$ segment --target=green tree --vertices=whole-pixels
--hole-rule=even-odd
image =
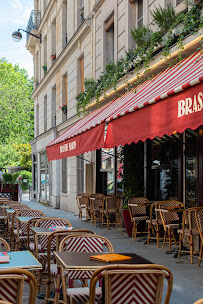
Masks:
[[[5,58],[1,58],[0,61],[0,124],[1,128],[0,137],[0,144],[28,143],[33,137],[34,133],[34,109],[33,102],[30,97],[33,87],[33,79],[29,79],[27,71],[24,69],[20,69],[18,65],[13,66],[12,64],[7,62]]]
[[[31,149],[28,143],[34,136],[34,104],[30,97],[33,89],[33,79],[28,78],[28,72],[24,69],[20,69],[18,65],[13,65],[4,58],[0,58],[0,63],[0,138],[0,167],[5,167],[11,165],[20,165],[25,166],[29,171],[31,168]]]

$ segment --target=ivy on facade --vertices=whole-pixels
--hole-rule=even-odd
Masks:
[[[156,11],[152,12],[153,21],[158,25],[158,30],[154,31],[144,26],[137,33],[135,28],[131,30],[132,36],[136,43],[136,47],[127,51],[125,57],[120,58],[116,63],[111,62],[106,65],[105,70],[97,80],[91,79],[84,79],[85,90],[76,97],[77,101],[77,110],[78,114],[82,109],[85,113],[89,105],[94,99],[99,104],[99,100],[102,94],[104,94],[109,88],[113,88],[115,91],[119,80],[126,75],[134,70],[138,70],[137,75],[137,79],[133,84],[125,83],[129,90],[133,90],[139,82],[139,68],[144,67],[146,74],[154,57],[159,51],[167,58],[169,54],[170,47],[176,44],[178,49],[183,49],[183,40],[189,35],[197,33],[199,29],[203,27],[202,9],[203,5],[201,2],[195,2],[190,5],[190,9],[177,15],[170,12],[171,16],[171,22],[167,22],[168,26],[168,30],[166,32],[166,24],[162,27],[158,24],[161,19],[163,12],[161,8],[157,8]],[[181,51],[178,57],[176,60],[181,60]],[[157,21],[155,16],[156,12],[158,14]],[[175,63],[171,61],[171,65]],[[169,7],[165,8],[169,10]]]

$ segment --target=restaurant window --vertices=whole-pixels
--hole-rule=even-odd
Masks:
[[[48,160],[45,152],[44,152],[40,154],[40,198],[45,199],[49,199],[49,179],[48,164]]]
[[[124,147],[120,146],[116,149],[117,161],[117,177],[116,194],[119,195],[123,195],[123,189],[124,191],[122,183],[123,177],[123,148]]]
[[[153,174],[151,175],[151,179],[150,183],[154,190],[153,199],[159,200],[163,200],[174,199],[178,200],[179,193],[178,182],[179,181],[178,176],[179,172],[178,168],[179,160],[179,140],[180,134],[176,132],[170,136],[166,134],[162,138],[156,137],[152,140],[152,162],[151,167]]]
[[[67,158],[63,158],[65,159],[62,159],[61,163],[62,167],[62,193],[67,193]]]
[[[138,11],[137,16],[137,27],[142,27],[143,23],[143,0],[138,0],[137,5],[138,8],[137,13]]]
[[[33,155],[33,172],[34,176],[33,180],[34,184],[33,186],[33,190],[37,191],[38,189],[38,179],[37,168],[38,170],[37,165],[37,155]]]
[[[185,133],[185,189],[186,187],[185,195],[186,207],[189,207],[198,206],[198,129],[196,130],[187,129]]]
[[[115,148],[109,149],[102,148],[101,151],[101,163],[100,172],[102,173],[103,177],[103,185],[104,189],[103,190],[104,194],[115,194],[116,185],[115,184]]]
[[[105,62],[107,63],[115,61],[114,60],[114,15],[110,17],[105,23],[106,41],[106,58]]]
[[[84,154],[82,154],[77,157],[77,193],[83,193],[84,191]]]

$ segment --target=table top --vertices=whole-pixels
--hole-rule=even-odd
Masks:
[[[0,263],[0,267],[1,271],[3,269],[18,268],[25,269],[29,270],[42,269],[42,265],[39,262],[30,251],[12,251],[11,253],[11,257],[9,263]]]
[[[5,208],[6,209],[10,207],[6,205],[2,205],[4,206],[0,206],[1,208]]]
[[[6,209],[6,212],[9,213],[14,213],[16,211],[12,209]]]
[[[57,251],[54,251],[54,255],[59,263],[62,265],[65,270],[95,270],[100,268],[106,265],[110,264],[99,261],[92,260],[91,261],[90,256],[95,255],[108,254],[110,253],[98,253],[68,252],[65,251],[61,252]],[[128,260],[120,262],[118,261],[114,263],[109,263],[111,264],[151,264],[153,263],[148,260],[147,260],[140,256],[133,253],[119,253],[133,258],[132,260]]]
[[[30,220],[36,217],[25,216],[25,217],[18,216],[20,217],[16,217],[16,219],[23,223],[26,223]]]
[[[54,232],[58,232],[62,231],[67,232],[71,232],[73,231],[78,232],[78,233],[83,231],[83,229],[73,228],[70,230],[66,229],[62,230],[49,230],[50,227],[31,227],[30,229],[37,235],[49,235]]]

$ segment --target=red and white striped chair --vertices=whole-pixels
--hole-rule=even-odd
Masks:
[[[37,283],[35,278],[33,274],[30,272],[26,270],[22,269],[1,269],[0,272],[0,300],[2,301],[6,301],[9,303],[21,304],[23,300],[23,288],[24,282],[28,282],[30,290],[29,295],[29,304],[35,304]]]
[[[14,229],[14,241],[16,246],[16,250],[18,249],[22,249],[22,247],[23,243],[27,243],[28,239],[28,223],[19,223],[19,236],[17,236],[17,229]],[[42,211],[33,209],[28,209],[24,210],[18,211],[16,216],[25,217],[31,217],[40,219],[41,217],[45,217],[45,215]],[[34,241],[34,238],[33,239]]]
[[[198,210],[197,209],[195,214],[197,225],[199,230],[200,240],[201,240],[200,249],[199,257],[198,266],[200,266],[201,261],[203,258],[202,259],[203,249],[203,208],[202,208]]]
[[[160,229],[162,225],[162,220],[160,214],[160,212],[156,210],[161,202],[157,201],[150,206],[150,217],[146,222],[148,225],[148,231],[147,244],[149,244],[150,240],[156,240],[157,242],[157,246],[159,249],[159,243],[161,239],[160,238]],[[155,218],[153,218],[153,214],[155,213]]]
[[[48,236],[50,235],[45,234],[43,235],[38,235],[36,241],[34,245],[36,258],[41,262],[44,267],[46,267],[47,261],[47,254],[48,240]],[[48,217],[44,217],[46,218],[42,218],[36,222],[35,227],[46,227],[48,228],[56,226],[65,226],[72,227],[71,223],[68,220],[60,218]],[[42,273],[40,270],[39,274],[38,283],[38,288],[37,292],[39,293],[42,280]],[[52,243],[51,249],[52,253],[56,248],[56,240],[54,239]],[[32,248],[32,243],[30,245]]]
[[[99,279],[104,278],[105,280],[105,304],[122,304],[127,303],[131,304],[136,303],[156,304],[161,303],[163,291],[164,279],[166,279],[168,283],[167,290],[165,298],[165,304],[169,304],[171,294],[172,290],[173,278],[171,271],[167,267],[159,265],[151,264],[150,265],[146,264],[147,265],[113,265],[105,266],[94,272],[90,282],[89,304],[95,304],[96,297],[95,296],[96,285]]]
[[[10,251],[10,246],[7,241],[2,238],[0,238],[0,252]]]
[[[112,253],[114,252],[113,246],[109,240],[103,237],[98,235],[82,234],[76,235],[71,235],[64,238],[61,242],[59,247],[59,251],[78,252],[93,252],[91,253],[99,252],[103,252],[105,247],[106,247],[109,252]],[[94,271],[68,271],[65,275],[63,268],[60,268],[61,272],[62,283],[63,289],[64,302],[67,303],[67,299],[66,296],[68,296],[70,303],[85,302],[89,302],[89,287],[75,288],[67,288],[65,291],[65,283],[63,280],[66,274],[66,277],[69,281],[69,287],[72,280],[79,279],[90,279]],[[101,287],[97,287],[97,300],[100,301],[102,297],[102,291]]]
[[[133,197],[135,198],[131,198],[128,203],[129,210],[132,223],[133,223],[132,236],[136,241],[136,237],[138,233],[147,233],[147,231],[138,232],[137,229],[139,222],[148,220],[149,218],[150,217],[146,215],[146,206],[142,205],[145,203],[147,203],[150,201],[146,198],[144,197]]]
[[[86,229],[73,229],[75,230],[65,231],[56,231],[50,234],[48,238],[47,255],[47,266],[46,264],[47,272],[47,284],[46,291],[45,304],[47,304],[49,300],[50,301],[54,301],[54,299],[52,298],[50,298],[51,287],[51,283],[54,282],[54,286],[56,286],[57,268],[56,261],[52,255],[52,259],[51,257],[52,252],[51,250],[52,246],[52,242],[56,242],[57,245],[56,250],[57,252],[59,249],[59,244],[61,240],[65,237],[69,235],[76,234],[82,234],[80,233],[87,234],[93,234],[95,233],[91,231]]]

